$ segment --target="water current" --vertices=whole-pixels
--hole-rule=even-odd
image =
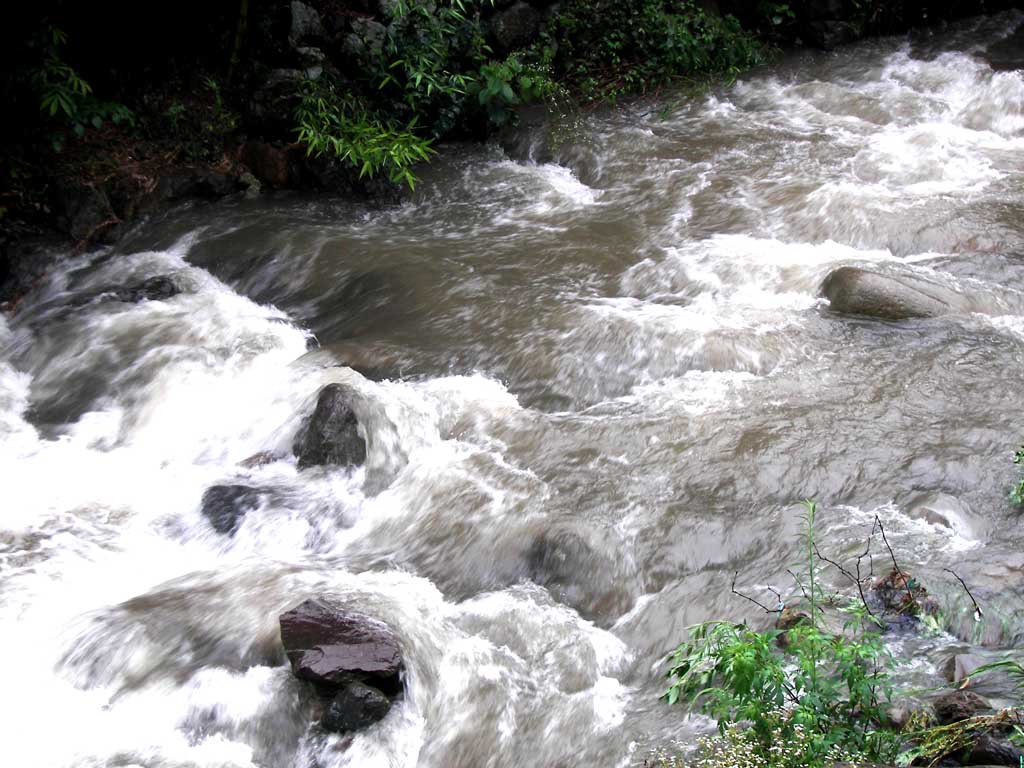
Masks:
[[[757,608],[729,593],[732,580],[751,595],[788,582],[785,569],[799,559],[799,498],[818,499],[820,544],[839,559],[861,550],[877,513],[898,556],[948,609],[944,635],[901,638],[907,675],[937,682],[936,667],[950,647],[1009,648],[1024,641],[1024,529],[1008,499],[1024,389],[1024,82],[1019,36],[1024,14],[1013,12],[914,37],[870,41],[829,54],[796,53],[731,85],[591,113],[559,144],[525,133],[526,155],[493,145],[444,147],[408,201],[391,207],[280,194],[185,210],[137,229],[113,251],[68,257],[0,326],[0,622],[2,763],[12,766],[274,767],[411,766],[629,766],[656,744],[693,740],[710,722],[660,703],[664,657],[694,621],[730,617],[767,625]],[[276,616],[310,595],[325,595],[391,623],[404,642],[407,695],[380,724],[352,736],[326,736],[310,725],[311,695],[290,673],[280,646]],[[898,322],[839,316],[820,295],[823,278],[838,266],[900,268],[972,296],[982,311]],[[369,449],[365,468],[297,470],[289,446],[321,386],[335,381],[351,390]],[[216,532],[199,511],[203,490],[216,483],[242,483],[264,491],[233,537]],[[168,300],[122,303],[104,290],[154,276],[170,276],[184,291]],[[979,630],[948,567],[964,578],[992,617]],[[259,467],[239,464],[260,451],[279,457]]]

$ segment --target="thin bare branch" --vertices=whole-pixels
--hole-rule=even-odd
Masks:
[[[809,600],[810,598],[799,577],[792,569],[787,569],[787,573],[792,577],[794,581],[800,589],[802,594],[805,599]]]
[[[858,575],[856,576],[849,571],[839,563],[822,555],[815,542],[814,547],[814,551],[819,560],[833,566],[844,576],[850,581],[857,586],[862,603],[870,616],[875,616],[868,603],[863,588],[863,582],[859,576],[860,566],[860,560],[864,555],[860,556],[857,561],[857,569]],[[870,542],[868,546],[870,549]]]
[[[948,568],[944,568],[943,570],[950,573],[957,579],[972,602],[975,609],[975,614],[978,620],[984,617],[983,611],[964,581],[956,572]]]
[[[735,586],[738,575],[738,569],[734,574],[732,581],[731,590],[732,593],[752,603],[760,608],[768,614],[777,614],[782,612],[783,608],[779,607],[775,609],[770,608],[753,598],[736,590]]]

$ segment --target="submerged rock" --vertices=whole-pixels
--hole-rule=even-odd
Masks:
[[[974,311],[972,305],[967,298],[936,281],[917,275],[910,274],[890,275],[854,267],[842,267],[829,274],[822,286],[822,294],[829,299],[832,310],[839,313],[895,320],[930,317]]]
[[[354,680],[369,683],[387,693],[396,695],[402,688],[400,676],[404,666],[402,652],[397,638],[386,624],[361,613],[339,610],[321,601],[310,599],[281,615],[279,619],[283,645],[295,675],[315,683],[335,686],[348,685]]]
[[[218,533],[230,535],[234,534],[240,525],[246,513],[258,508],[262,494],[259,490],[244,485],[217,485],[209,488],[204,492],[201,503],[201,511]]]
[[[388,697],[379,690],[363,683],[356,681],[347,685],[338,692],[329,704],[321,721],[322,728],[334,732],[344,732],[356,730],[366,727],[384,718],[390,710],[391,703]]]
[[[546,588],[554,599],[575,609],[582,617],[599,622],[620,615],[630,608],[632,598],[613,561],[593,546],[579,533],[568,530],[547,530],[537,536],[526,553],[526,575],[535,583]]]
[[[363,463],[366,458],[366,444],[358,432],[358,422],[341,385],[331,384],[320,390],[314,411],[300,430],[293,444],[293,449],[299,469],[319,465],[355,466]]]
[[[117,290],[116,295],[118,300],[131,303],[137,303],[143,301],[161,301],[169,299],[179,294],[181,290],[171,278],[166,276],[156,276],[143,281]]]
[[[122,286],[108,286],[77,297],[68,303],[70,307],[80,307],[95,303],[99,303],[107,301],[115,301],[127,303],[139,303],[143,301],[165,301],[181,293],[180,287],[169,276],[156,276]]]

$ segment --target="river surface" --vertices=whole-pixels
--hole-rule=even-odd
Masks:
[[[919,37],[870,41],[832,54],[797,54],[726,87],[591,114],[556,148],[513,157],[496,145],[445,147],[407,203],[389,207],[276,195],[184,211],[136,230],[115,251],[72,257],[0,324],[0,622],[2,763],[12,766],[81,766],[337,768],[344,766],[631,766],[655,745],[692,740],[710,724],[660,702],[665,656],[692,623],[716,617],[770,621],[729,587],[769,600],[764,584],[788,588],[787,567],[799,562],[800,498],[821,503],[817,534],[823,550],[846,562],[864,546],[877,513],[899,558],[945,606],[944,634],[895,638],[911,677],[931,685],[949,647],[1011,648],[1024,641],[1024,527],[1006,492],[1017,476],[1011,453],[1024,439],[1024,88],[1019,51],[1022,13],[1008,13]],[[277,615],[315,594],[387,620],[402,637],[408,670],[406,696],[381,723],[352,737],[326,736],[310,725],[311,693],[290,674],[278,641]],[[838,316],[819,295],[823,278],[839,265],[912,271],[970,295],[985,312],[894,322]],[[365,468],[297,471],[289,446],[321,386],[334,381],[349,387],[369,445]],[[248,484],[265,492],[233,537],[217,533],[199,511],[203,490],[216,483]],[[118,302],[103,291],[152,276],[170,276],[184,292],[166,301]],[[947,568],[957,571],[987,611],[982,623]],[[264,450],[280,458],[255,468],[239,463]]]

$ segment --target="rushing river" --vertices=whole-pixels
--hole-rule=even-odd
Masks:
[[[1024,80],[1009,40],[1024,18],[1012,12],[920,38],[872,41],[831,54],[798,54],[727,87],[587,115],[576,133],[549,152],[512,158],[497,146],[446,147],[408,202],[391,208],[277,195],[183,211],[131,234],[114,252],[72,257],[0,324],[0,621],[2,761],[6,766],[288,767],[628,766],[655,744],[692,740],[709,722],[660,703],[664,655],[694,622],[714,618],[768,619],[729,591],[735,570],[746,593],[787,584],[786,567],[799,560],[799,498],[818,499],[821,548],[843,559],[862,549],[877,513],[899,558],[947,608],[946,635],[900,639],[909,673],[932,685],[949,646],[1003,648],[1024,642],[1024,526],[1008,501],[1024,383]],[[326,736],[310,725],[310,694],[290,673],[279,645],[277,615],[311,595],[327,595],[389,622],[403,639],[408,670],[406,698],[379,724],[352,737]],[[819,293],[825,275],[843,265],[900,267],[980,298],[985,312],[891,323],[836,315]],[[319,388],[335,381],[353,390],[369,449],[365,468],[297,471],[289,447]],[[217,533],[199,511],[204,488],[227,481],[265,492],[233,537]],[[169,275],[184,291],[169,299],[127,303],[103,297],[104,288]],[[987,610],[983,626],[970,621],[970,603],[946,567],[961,575]],[[239,463],[262,451],[281,458],[253,468]]]

